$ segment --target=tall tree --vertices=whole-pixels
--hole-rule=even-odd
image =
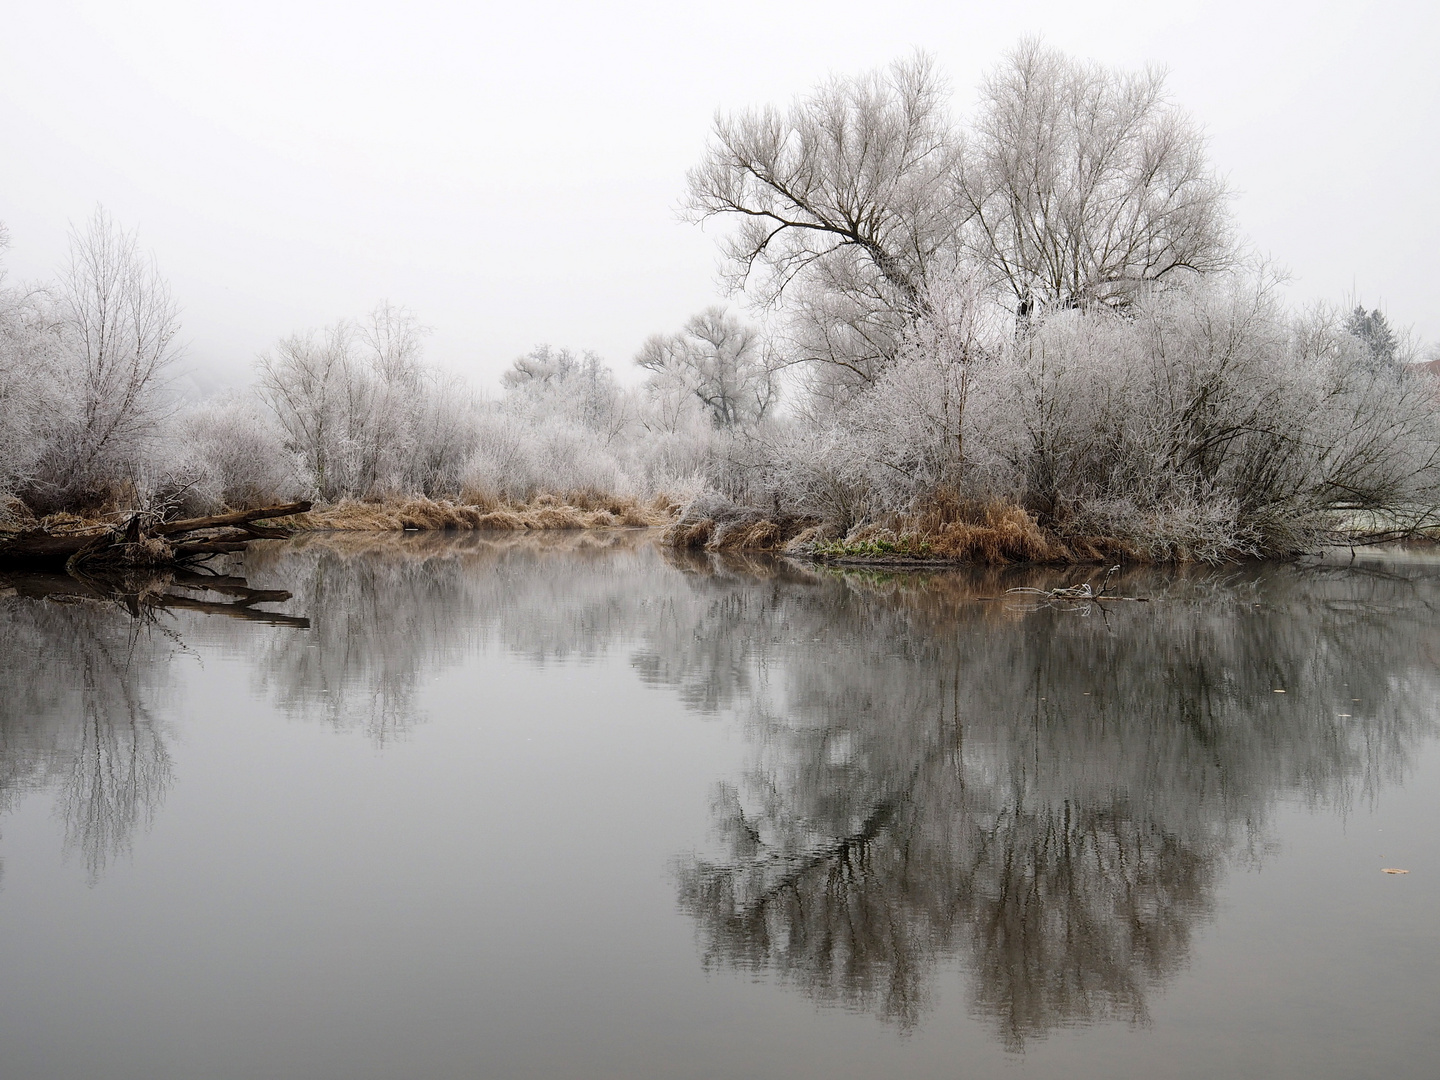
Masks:
[[[945,105],[944,88],[928,58],[920,56],[859,77],[833,79],[783,112],[770,107],[717,118],[706,157],[689,173],[689,210],[697,222],[719,217],[735,225],[723,243],[729,285],[747,289],[762,306],[786,305],[795,358],[828,364],[852,381],[868,382],[893,357],[907,323],[923,310],[925,285],[934,268],[952,263],[957,237],[952,159],[956,141]]]
[[[929,299],[946,279],[980,279],[1024,321],[1037,309],[1128,306],[1149,283],[1226,268],[1235,262],[1224,184],[1208,164],[1201,130],[1165,96],[1163,72],[1124,73],[1076,61],[1027,40],[982,84],[978,114],[968,132],[951,123],[942,81],[923,55],[862,76],[833,79],[783,111],[771,108],[718,117],[706,156],[689,175],[688,209],[697,222],[719,217],[734,226],[722,241],[728,282],[763,306],[784,309],[783,324],[792,359],[815,362],[844,388],[868,384],[893,363],[908,335],[934,315]]]
[[[1346,317],[1345,330],[1362,342],[1373,364],[1377,367],[1392,367],[1398,362],[1400,348],[1400,342],[1385,316],[1378,308],[1368,312],[1359,304]]]
[[[1024,42],[982,83],[980,108],[962,160],[962,214],[971,223],[970,250],[1025,319],[1034,309],[1129,305],[1144,285],[1190,272],[1203,273],[1228,268],[1236,256],[1228,219],[1226,186],[1208,164],[1203,133],[1165,94],[1165,73],[1154,68],[1132,74],[1076,61],[1031,39]]]
[[[152,258],[140,251],[135,234],[124,230],[100,207],[85,228],[70,231],[69,255],[58,286],[58,309],[68,356],[62,372],[68,383],[65,392],[74,409],[65,419],[42,473],[44,487],[61,503],[103,495],[102,487],[136,479],[148,442],[153,438],[166,409],[163,390],[165,371],[178,356],[179,311]]]

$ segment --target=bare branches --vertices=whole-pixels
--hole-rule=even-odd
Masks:
[[[1234,260],[1224,185],[1207,164],[1203,134],[1165,95],[1162,71],[1125,74],[1080,63],[1026,41],[982,85],[980,109],[967,133],[951,124],[942,83],[924,55],[860,77],[831,80],[784,111],[770,108],[717,118],[707,157],[690,173],[688,208],[697,222],[720,217],[732,226],[722,242],[728,284],[765,307],[784,310],[794,359],[816,362],[843,394],[870,383],[894,361],[905,336],[933,315],[926,297],[939,278],[981,276],[1024,323],[1037,311],[1096,306],[1127,307],[1148,287],[1186,272],[1205,273],[1229,267]]]
[[[1162,281],[1182,271],[1209,272],[1233,266],[1235,251],[1228,220],[1226,187],[1206,162],[1204,137],[1196,125],[1165,97],[1162,70],[1122,73],[1077,62],[1032,40],[1024,42],[982,85],[982,106],[962,164],[961,194],[972,221],[968,250],[1010,295],[1022,319],[1034,309],[1129,305],[1145,283]]]
[[[260,391],[282,429],[288,451],[298,456],[314,490],[322,499],[417,491],[428,495],[457,489],[464,461],[473,445],[473,433],[468,433],[462,419],[469,406],[468,396],[424,365],[420,346],[424,330],[410,311],[382,301],[357,327],[344,320],[320,332],[286,338],[257,360]]]
[[[777,402],[779,391],[777,377],[782,364],[754,327],[745,324],[721,307],[711,307],[691,318],[680,333],[649,338],[636,358],[636,364],[650,371],[650,390],[662,394],[673,390],[696,397],[718,428],[746,427],[763,420]]]
[[[140,251],[135,235],[122,229],[100,208],[85,228],[71,230],[69,257],[54,295],[37,298],[54,324],[53,336],[41,331],[39,342],[58,360],[51,377],[59,376],[57,405],[49,420],[49,444],[28,485],[39,503],[70,504],[103,498],[107,486],[123,480],[135,485],[160,424],[167,414],[163,377],[177,356],[178,308],[151,258]]]
[[[840,351],[822,336],[801,333],[818,359],[836,360],[867,379],[888,359],[895,333],[894,312],[912,317],[920,311],[926,276],[944,248],[953,245],[958,224],[953,218],[950,161],[956,143],[944,106],[942,85],[929,60],[922,55],[859,78],[832,80],[782,114],[773,108],[718,119],[707,156],[689,175],[689,208],[696,221],[722,216],[735,224],[724,245],[731,287],[750,290],[761,304],[775,306],[796,289],[821,307],[848,306],[855,324],[886,323],[882,333],[850,335]]]

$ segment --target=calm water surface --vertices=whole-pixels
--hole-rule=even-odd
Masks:
[[[0,1076],[24,1078],[1325,1077],[1440,1076],[1440,563],[1420,559],[1127,574],[1120,591],[1149,602],[1030,606],[1004,589],[1084,581],[1090,571],[904,576],[814,571],[790,564],[679,559],[623,532],[605,537],[316,537],[251,551],[243,570],[250,587],[294,594],[199,593],[154,581],[120,601],[56,595],[54,581],[0,582]]]

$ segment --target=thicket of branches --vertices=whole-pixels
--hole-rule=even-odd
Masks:
[[[771,514],[818,519],[833,537],[981,526],[1006,505],[1061,543],[1099,537],[1155,558],[1295,552],[1332,536],[1391,535],[1434,523],[1440,500],[1440,441],[1434,380],[1379,310],[1286,309],[1274,273],[1244,256],[1200,128],[1166,94],[1162,71],[1114,72],[1025,41],[983,80],[973,116],[952,116],[945,83],[923,55],[859,77],[833,79],[791,104],[721,117],[687,184],[692,217],[718,226],[735,308],[709,308],[639,350],[644,385],[626,387],[597,355],[542,345],[514,362],[489,398],[424,363],[424,329],[410,311],[383,303],[365,317],[280,340],[257,360],[255,386],[204,402],[181,403],[168,387],[177,356],[178,310],[151,260],[103,211],[71,236],[71,256],[52,285],[0,287],[0,488],[32,511],[241,506],[300,496],[326,501],[418,495],[518,504],[540,495],[706,493]]]

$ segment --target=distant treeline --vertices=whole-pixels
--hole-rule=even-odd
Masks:
[[[1434,376],[1379,310],[1319,307],[1295,313],[1280,302],[1277,273],[1246,253],[1198,126],[1166,96],[1162,74],[1115,72],[1024,42],[983,79],[974,116],[952,117],[940,77],[923,55],[859,77],[832,79],[790,105],[719,118],[704,158],[689,174],[687,204],[695,221],[717,219],[736,309],[711,308],[641,348],[645,385],[625,388],[597,355],[541,346],[515,362],[490,398],[425,365],[422,328],[411,311],[384,303],[363,318],[282,340],[258,359],[253,388],[180,406],[166,390],[176,360],[177,308],[151,260],[102,212],[71,236],[71,257],[53,284],[0,289],[0,486],[16,515],[142,507],[178,513],[311,497],[326,502],[421,495],[492,505],[526,503],[540,494],[697,497],[812,526],[809,536],[834,544],[919,546],[1022,514],[1034,530],[1074,551],[1097,538],[1149,559],[1293,553],[1328,538],[1396,535],[1433,525],[1440,500],[1440,425]]]

